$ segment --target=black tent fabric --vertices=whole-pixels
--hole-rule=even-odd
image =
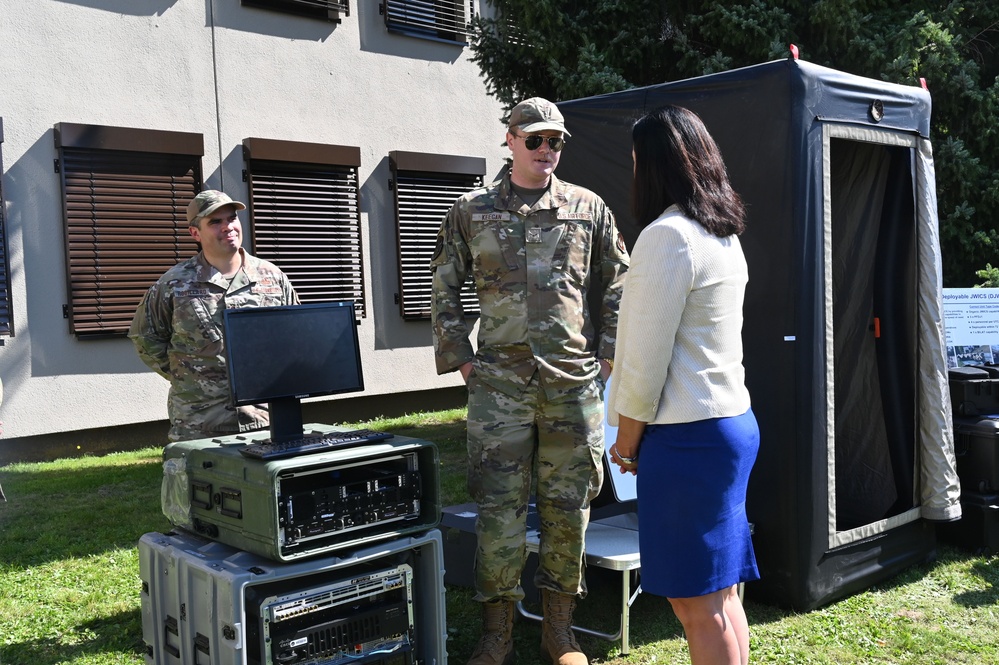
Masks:
[[[635,119],[665,103],[684,106],[699,114],[720,146],[734,186],[748,204],[747,230],[741,238],[750,271],[743,330],[747,379],[761,430],[761,450],[750,484],[748,507],[762,579],[747,586],[747,596],[805,611],[858,591],[934,554],[936,522],[960,517],[960,490],[955,469],[942,320],[940,255],[932,154],[929,141],[930,95],[923,87],[890,84],[788,59],[691,79],[558,103],[572,135],[560,161],[559,176],[599,193],[615,212],[629,247],[639,233],[629,213],[632,165],[630,131]]]

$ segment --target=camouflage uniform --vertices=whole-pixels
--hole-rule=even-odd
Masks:
[[[520,576],[526,557],[526,516],[533,469],[537,474],[537,503],[541,524],[540,563],[535,585],[574,595],[586,594],[582,572],[583,538],[589,515],[589,504],[602,483],[603,431],[598,358],[613,359],[618,308],[629,258],[610,211],[596,194],[552,177],[549,189],[532,207],[526,206],[513,191],[509,176],[459,198],[442,223],[431,267],[433,274],[432,313],[437,372],[443,374],[471,361],[474,369],[469,379],[468,447],[470,492],[479,505],[476,575],[477,601],[522,599]],[[458,291],[469,274],[473,278],[480,306],[477,352],[473,351]],[[591,298],[590,288],[597,290],[598,303]],[[591,317],[591,305],[600,312]]]
[[[287,276],[271,263],[254,257],[240,248],[244,263],[230,283],[199,254],[171,268],[147,291],[134,316],[129,334],[143,362],[171,382],[168,400],[168,413],[171,426],[169,437],[172,441],[195,439],[267,427],[269,423],[267,410],[253,406],[235,408],[232,403],[223,342],[223,309],[298,304],[298,298]]]

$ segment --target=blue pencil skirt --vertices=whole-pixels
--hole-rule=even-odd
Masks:
[[[647,426],[641,442],[637,488],[642,590],[657,595],[676,598],[700,596],[759,578],[745,507],[748,480],[759,449],[759,428],[752,409],[740,416],[699,421],[689,423]]]

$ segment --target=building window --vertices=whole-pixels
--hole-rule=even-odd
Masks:
[[[390,155],[390,168],[394,176],[389,186],[394,190],[396,208],[400,290],[397,298],[403,319],[429,319],[431,314],[432,284],[430,264],[442,220],[458,197],[482,185],[486,164],[484,158],[392,151]],[[479,315],[479,304],[470,278],[462,288],[461,299],[466,315]]]
[[[173,265],[197,253],[196,245],[188,231],[185,207],[202,188],[203,135],[199,134],[64,123],[55,124],[55,144],[58,155],[56,167],[61,175],[64,209],[69,302],[65,312],[71,332],[82,338],[126,335],[136,308],[148,287]]]
[[[5,215],[5,200],[3,194],[3,185],[2,178],[3,170],[2,145],[4,140],[3,119],[0,117],[0,337],[14,336],[14,330],[12,312],[12,300],[10,286],[9,266],[8,237]]]
[[[291,14],[324,20],[340,24],[342,17],[350,15],[349,0],[241,0],[241,4],[245,6],[266,9]]]
[[[360,165],[360,148],[252,138],[243,141],[252,231],[254,254],[275,263],[288,275],[302,302],[353,300],[358,316],[365,317],[358,169]]]
[[[474,13],[473,0],[383,0],[379,7],[389,31],[432,40],[467,45],[469,32],[469,22]]]

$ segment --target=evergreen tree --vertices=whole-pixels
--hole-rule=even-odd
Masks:
[[[925,80],[933,98],[932,129],[945,281],[948,286],[971,286],[983,264],[997,262],[999,243],[999,2],[991,0],[889,2],[873,0],[832,0],[771,2],[740,0],[724,4],[676,0],[490,0],[491,14],[473,20],[473,60],[480,65],[491,93],[509,109],[522,98],[538,95],[554,100],[572,99],[711,73],[786,57],[789,43],[797,45],[804,60],[862,76],[909,85]]]

